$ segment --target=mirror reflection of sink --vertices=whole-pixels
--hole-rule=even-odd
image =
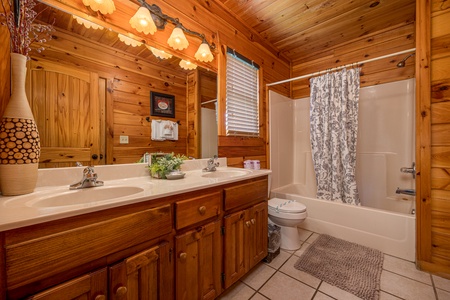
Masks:
[[[143,188],[130,186],[118,186],[116,187],[90,188],[68,191],[54,195],[50,195],[31,200],[26,203],[26,206],[38,208],[58,207],[63,206],[69,206],[92,203],[97,203],[100,201],[113,200],[119,198],[136,194],[145,190]]]
[[[209,172],[202,174],[202,177],[213,178],[228,178],[242,176],[246,175],[251,173],[251,171],[245,170],[215,170],[217,171]]]

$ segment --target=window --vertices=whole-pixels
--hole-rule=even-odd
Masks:
[[[228,48],[227,53],[226,88],[226,136],[259,136],[259,66],[236,52]]]

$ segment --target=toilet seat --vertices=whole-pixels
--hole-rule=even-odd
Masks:
[[[306,211],[306,207],[305,205],[294,200],[290,200],[277,198],[273,198],[268,201],[268,205],[269,209],[277,212],[282,213],[296,214],[301,213]]]

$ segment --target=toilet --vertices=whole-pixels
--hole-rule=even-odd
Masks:
[[[281,227],[281,248],[285,250],[296,250],[301,247],[301,243],[297,226],[305,220],[307,216],[306,206],[301,203],[294,200],[290,200],[277,198],[273,198],[268,201],[268,211],[269,221]]]

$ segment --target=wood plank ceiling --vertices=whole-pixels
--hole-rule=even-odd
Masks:
[[[293,62],[355,39],[384,29],[392,26],[414,22],[415,14],[415,0],[324,0],[284,0],[280,1],[264,0],[215,0],[220,2],[239,19],[245,24],[260,35],[270,44],[280,51],[280,54]]]
[[[286,58],[292,62],[329,50],[338,45],[385,29],[389,27],[414,22],[415,14],[415,0],[325,0],[210,0],[216,2],[256,34],[278,51],[280,56]],[[77,24],[68,14],[64,14],[51,8],[38,18],[45,21],[55,20],[55,26],[90,38],[125,51],[139,52],[134,54],[150,60],[154,59],[149,51],[142,51],[145,47],[132,48],[124,45],[117,39],[117,35],[108,30],[98,31],[85,29],[82,25]],[[129,0],[114,0],[118,3],[127,2]],[[173,64],[177,63],[172,60],[165,63]],[[152,4],[152,0],[146,2]]]

